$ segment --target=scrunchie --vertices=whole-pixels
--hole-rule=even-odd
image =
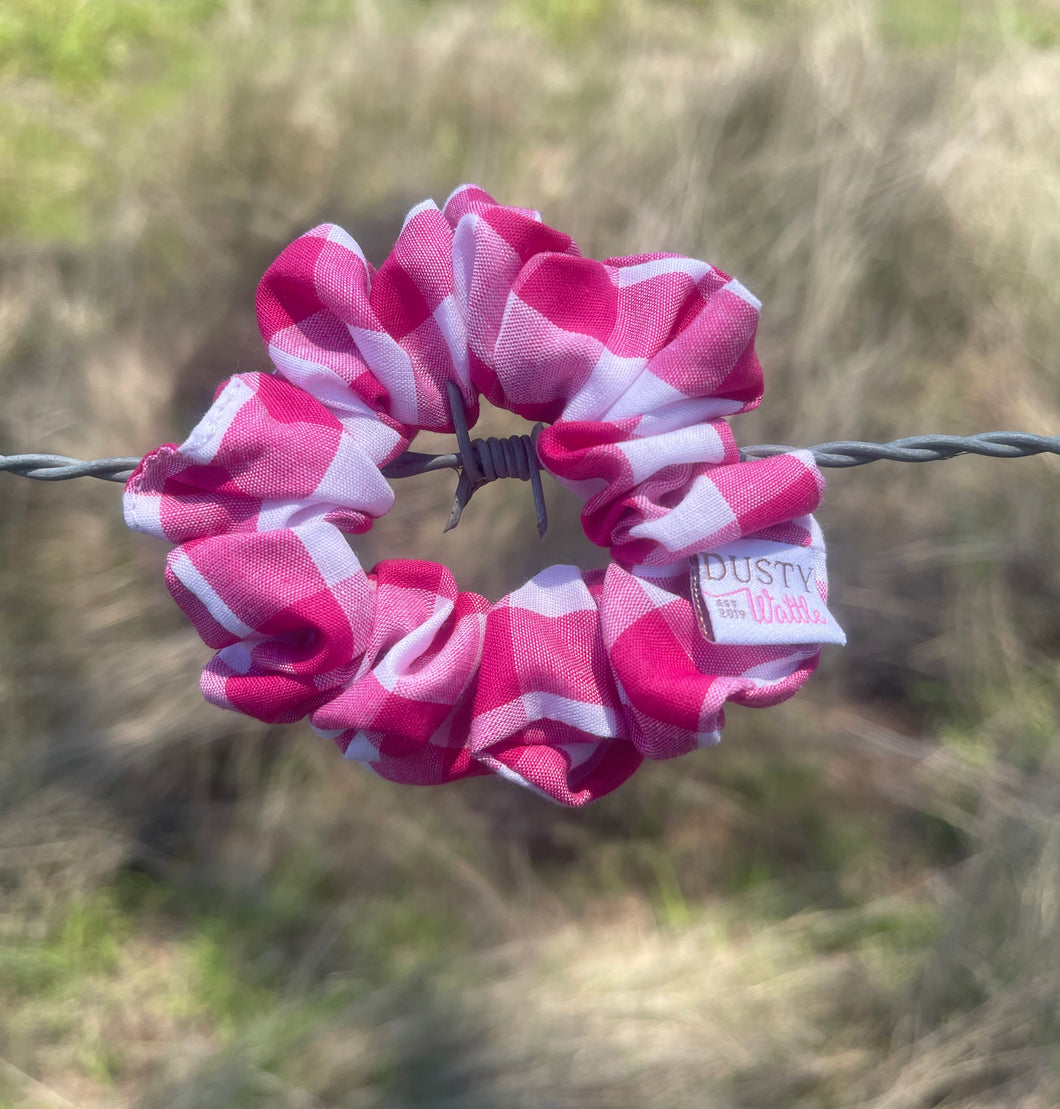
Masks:
[[[429,200],[410,211],[391,254],[377,271],[348,234],[333,224],[316,227],[287,247],[262,278],[257,297],[258,321],[277,373],[240,373],[222,384],[208,413],[181,446],[166,444],[145,457],[127,484],[124,501],[128,526],[177,544],[167,558],[166,585],[215,655],[202,672],[202,691],[209,702],[270,722],[308,721],[352,758],[393,781],[426,786],[492,771],[572,807],[600,798],[627,779],[643,760],[675,757],[719,740],[725,702],[769,707],[794,694],[817,665],[820,643],[724,644],[709,638],[692,602],[688,557],[747,537],[810,549],[824,557],[813,511],[825,485],[809,451],[742,462],[725,417],[754,408],[762,397],[762,374],[754,349],[759,303],[741,284],[706,263],[665,253],[593,261],[533,211],[499,205],[481,189],[466,184],[439,209]],[[366,573],[342,533],[363,534],[395,501],[380,468],[401,454],[419,429],[452,433],[446,383],[456,382],[473,423],[479,398],[547,425],[536,445],[545,470],[584,498],[584,533],[612,554],[606,572],[553,565],[496,603],[459,588],[447,567],[420,560],[387,559]]]

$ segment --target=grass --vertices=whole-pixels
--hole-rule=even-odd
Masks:
[[[194,691],[204,652],[161,588],[162,549],[121,528],[113,486],[0,481],[0,1056],[0,1106],[331,1106],[883,1109],[1045,1107],[1057,1101],[1056,650],[1060,640],[1054,460],[964,461],[832,473],[821,519],[830,540],[835,603],[850,640],[794,702],[762,714],[733,710],[721,748],[650,768],[588,812],[560,812],[498,781],[417,793],[369,778],[299,727],[269,728],[208,708]],[[502,200],[535,205],[595,256],[661,248],[710,258],[762,296],[766,404],[735,427],[739,440],[795,442],[1007,427],[1056,432],[1057,323],[1056,11],[1038,1],[911,5],[901,0],[399,2],[319,5],[57,1],[7,4],[0,22],[0,451],[45,449],[85,456],[143,451],[190,428],[223,375],[265,365],[250,309],[256,277],[285,242],[321,218],[345,224],[379,262],[410,203],[477,179]],[[401,488],[397,509],[357,546],[365,562],[411,550],[454,566],[463,585],[497,596],[548,562],[600,560],[579,537],[576,504],[550,489],[551,535],[530,547],[530,505],[498,486],[479,493],[457,532],[440,537],[451,481],[428,476]]]

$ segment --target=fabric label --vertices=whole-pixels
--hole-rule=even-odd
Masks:
[[[758,645],[817,643],[845,644],[846,636],[826,606],[827,581],[823,548],[803,547],[764,540],[743,539],[691,557],[692,595],[702,632],[715,644]]]

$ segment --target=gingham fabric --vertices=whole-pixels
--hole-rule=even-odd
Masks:
[[[719,645],[703,634],[690,599],[689,555],[749,536],[811,546],[823,481],[808,451],[741,463],[726,419],[760,403],[763,379],[753,346],[760,303],[739,283],[701,260],[658,254],[593,261],[533,211],[499,205],[478,187],[459,187],[440,210],[429,200],[410,211],[392,253],[377,271],[345,230],[322,224],[288,246],[265,274],[257,296],[258,320],[276,372],[238,374],[222,385],[209,412],[182,445],[167,444],[145,457],[125,488],[128,526],[177,544],[167,558],[167,587],[216,655],[203,671],[202,689],[209,702],[270,722],[308,721],[346,754],[389,780],[425,786],[492,771],[573,807],[610,793],[647,758],[670,758],[718,741],[725,702],[768,707],[794,694],[818,663],[819,644]],[[548,425],[537,442],[546,471],[583,496],[585,535],[612,552],[606,572],[553,565],[498,602],[459,589],[448,568],[416,559],[385,561],[366,572],[343,533],[360,534],[392,506],[395,494],[379,472],[422,429],[453,432],[444,387],[456,381],[473,422],[479,397]]]

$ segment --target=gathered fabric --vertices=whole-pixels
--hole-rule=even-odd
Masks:
[[[535,211],[499,205],[479,187],[465,184],[440,209],[429,200],[410,211],[391,254],[377,271],[345,230],[325,223],[288,245],[262,278],[257,297],[258,323],[276,372],[236,374],[221,386],[209,411],[182,445],[166,444],[146,456],[127,483],[124,502],[128,526],[176,544],[167,558],[166,585],[215,655],[202,672],[202,691],[209,702],[270,722],[308,721],[346,755],[390,780],[423,786],[493,772],[570,806],[582,805],[614,790],[646,759],[672,758],[719,740],[725,703],[771,706],[794,694],[817,666],[820,643],[722,644],[705,634],[690,593],[689,557],[747,538],[815,548],[824,546],[811,513],[821,501],[825,482],[808,451],[742,462],[726,418],[759,405],[763,375],[753,348],[760,302],[737,281],[704,262],[664,253],[591,261]],[[449,568],[419,559],[391,559],[365,571],[345,535],[360,535],[393,506],[394,492],[380,471],[422,430],[453,432],[446,390],[456,384],[473,424],[480,399],[546,425],[536,444],[543,468],[582,498],[584,533],[612,556],[604,572],[552,565],[497,602],[459,588]]]

